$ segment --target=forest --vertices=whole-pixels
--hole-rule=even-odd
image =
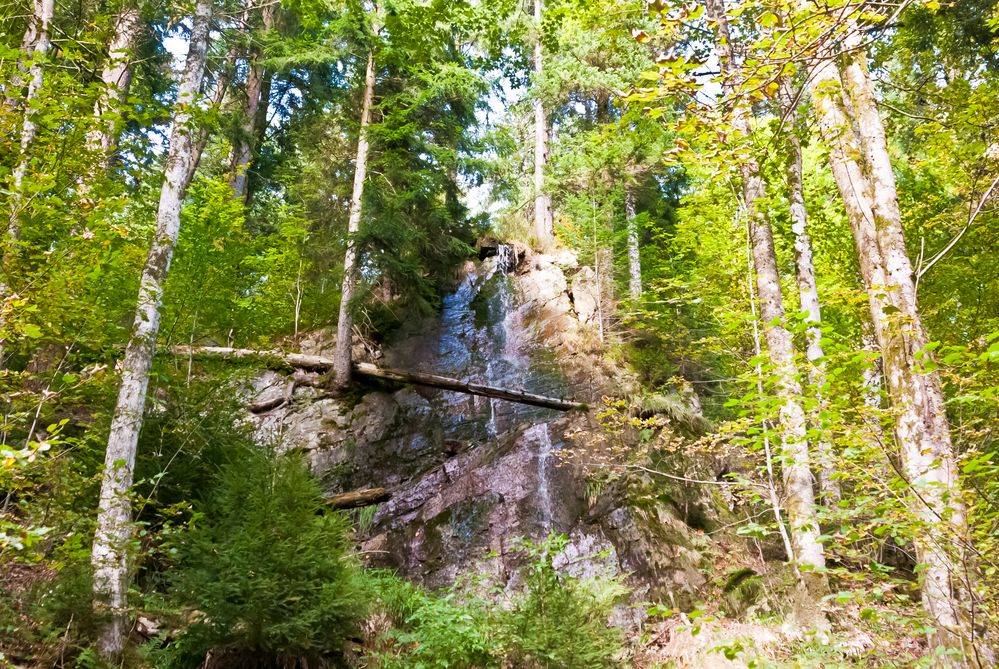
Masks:
[[[993,0],[12,0],[0,5],[0,445],[0,667],[332,669],[723,669],[999,667],[999,4]]]

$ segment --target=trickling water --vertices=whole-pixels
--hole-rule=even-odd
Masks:
[[[543,533],[551,532],[553,517],[552,481],[551,478],[552,460],[554,448],[551,439],[549,424],[541,423],[528,428],[532,439],[537,444],[537,492]]]
[[[390,365],[445,375],[494,386],[555,395],[562,394],[565,384],[552,352],[540,347],[529,332],[517,300],[515,279],[509,274],[516,270],[516,255],[511,247],[500,246],[495,255],[478,264],[469,263],[458,287],[444,298],[440,318],[421,326],[388,352]],[[522,472],[526,479],[536,481],[535,519],[544,534],[551,530],[557,502],[554,498],[556,467],[553,452],[559,447],[547,423],[562,415],[552,410],[456,392],[423,390],[424,394],[443,418],[446,439],[476,445],[510,443],[507,438],[517,440],[531,455],[535,471]]]

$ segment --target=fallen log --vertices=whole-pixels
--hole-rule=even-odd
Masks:
[[[391,495],[386,489],[381,487],[373,488],[361,489],[333,495],[325,499],[326,505],[336,509],[350,509],[368,506],[386,501],[391,498]]]
[[[353,372],[359,376],[389,380],[409,384],[437,388],[563,411],[579,410],[586,411],[589,407],[584,403],[532,393],[522,390],[497,387],[433,374],[378,367],[369,363],[353,363]],[[323,356],[222,347],[201,347],[177,346],[172,349],[173,354],[184,356],[201,356],[246,359],[258,359],[292,367],[320,370],[332,368],[334,359]]]
[[[391,380],[409,384],[426,386],[520,403],[564,411],[577,410],[587,410],[587,405],[573,401],[530,393],[523,390],[501,388],[427,373],[415,372],[386,368],[380,368],[369,363],[355,363],[354,372],[361,376]]]

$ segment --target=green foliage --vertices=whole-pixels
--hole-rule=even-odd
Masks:
[[[373,582],[380,604],[396,623],[393,627],[383,632],[376,640],[372,660],[385,669],[465,669],[499,667],[500,650],[490,602],[471,590],[462,591],[458,587],[437,597],[387,574],[373,574]]]
[[[347,639],[356,632],[367,607],[359,563],[353,554],[349,521],[343,514],[324,512],[321,491],[302,459],[294,455],[272,456],[262,451],[246,451],[242,461],[224,467],[214,491],[205,502],[191,528],[172,537],[168,552],[176,556],[177,566],[171,578],[170,598],[174,605],[197,613],[180,639],[166,648],[167,666],[181,666],[212,651],[241,666],[264,665],[293,660],[312,663],[331,662],[343,652]]]
[[[509,658],[518,666],[551,669],[569,669],[582,666],[600,668],[619,666],[623,643],[620,630],[609,625],[608,620],[613,607],[626,592],[622,584],[612,579],[594,579],[586,581],[574,577],[555,567],[555,559],[568,542],[565,536],[552,536],[539,546],[525,541],[522,547],[531,560],[524,575],[524,591],[513,598],[512,606],[500,621],[504,645]]]
[[[514,592],[505,592],[502,585],[489,589],[483,578],[454,588],[441,596],[433,596],[384,575],[377,582],[380,602],[398,624],[380,637],[374,657],[384,669],[481,668],[513,666],[538,669],[605,668],[620,666],[625,644],[620,630],[608,624],[613,608],[629,592],[618,578],[603,576],[581,579],[567,572],[571,565],[555,566],[569,540],[564,536],[552,535],[539,545],[522,539],[517,548],[526,562],[522,570],[523,582]],[[496,600],[507,600],[498,606]]]

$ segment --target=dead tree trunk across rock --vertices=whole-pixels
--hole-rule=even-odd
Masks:
[[[369,363],[353,363],[352,370],[357,376],[382,379],[499,399],[563,411],[588,410],[588,405],[576,401],[534,394],[520,389],[501,388],[434,374],[378,367]],[[335,359],[323,356],[224,347],[200,347],[176,346],[171,349],[174,354],[182,356],[213,357],[228,359],[255,359],[273,362],[282,366],[319,370],[333,369]]]

